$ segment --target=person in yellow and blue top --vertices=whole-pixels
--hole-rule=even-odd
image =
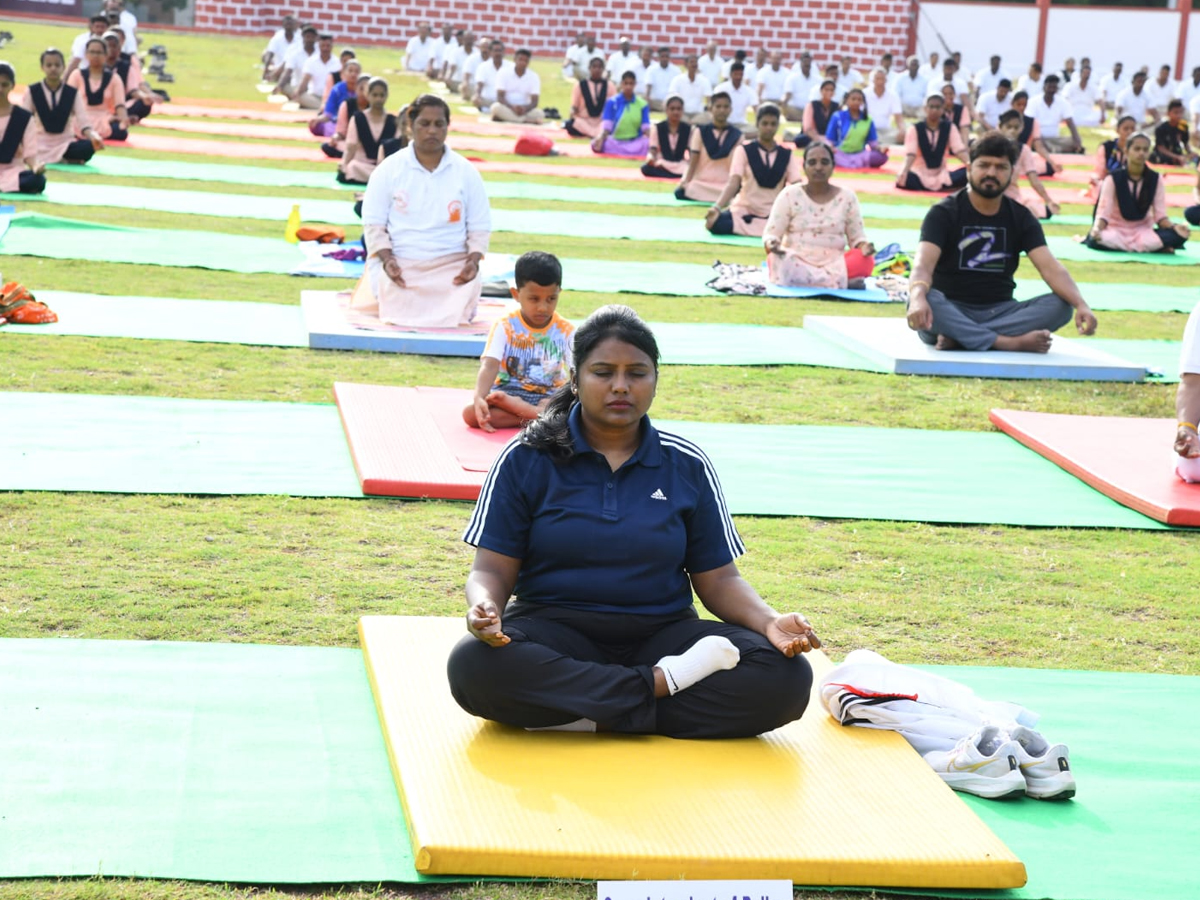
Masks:
[[[515,270],[516,288],[511,290],[520,307],[495,323],[490,332],[482,355],[473,402],[462,411],[467,425],[491,432],[498,428],[517,427],[535,418],[551,393],[568,382],[571,363],[571,342],[574,326],[556,313],[562,278],[561,264],[554,255],[540,251],[529,251],[517,260]]]
[[[646,414],[656,394],[659,352],[652,332],[630,307],[609,305],[594,312],[575,332],[571,383],[555,393],[536,419],[502,449],[487,475],[463,541],[477,548],[466,586],[468,633],[453,650],[448,661],[449,687],[459,706],[475,716],[522,728],[659,734],[679,738],[733,738],[760,735],[801,717],[808,702],[813,675],[804,653],[821,645],[806,618],[797,612],[777,614],[739,573],[735,560],[744,552],[713,465],[702,450],[686,438],[654,428]],[[693,603],[693,591],[715,619],[700,619]]]

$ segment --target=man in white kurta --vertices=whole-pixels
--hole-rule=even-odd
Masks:
[[[367,254],[367,273],[382,322],[409,327],[454,327],[472,321],[483,286],[478,264],[487,250],[491,228],[490,209],[482,178],[470,162],[445,146],[449,111],[440,99],[426,94],[413,102],[413,141],[409,146],[387,158],[372,173],[363,201],[362,216]]]

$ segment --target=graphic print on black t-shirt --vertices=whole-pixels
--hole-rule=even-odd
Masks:
[[[1006,227],[975,224],[962,225],[960,239],[957,245],[960,271],[985,272],[1004,272],[1008,258],[1008,233]]]

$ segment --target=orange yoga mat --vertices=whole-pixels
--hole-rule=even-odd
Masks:
[[[1122,504],[1168,525],[1200,527],[1200,484],[1190,484],[1177,477],[1172,470],[1172,445],[1176,428],[1175,420],[1055,414],[993,409],[988,418],[1001,430],[1102,493]]]
[[[471,401],[471,390],[424,387],[414,388],[356,384],[339,382],[334,384],[334,394],[363,492],[373,496],[476,500],[488,469],[502,447],[517,434],[517,429],[505,429],[490,433],[466,426],[460,411]]]

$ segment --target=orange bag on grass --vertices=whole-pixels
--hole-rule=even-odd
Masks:
[[[296,236],[299,241],[315,241],[319,243],[343,243],[345,239],[344,229],[335,226],[323,225],[303,225],[297,229]]]
[[[57,315],[44,304],[37,301],[32,294],[24,285],[14,281],[5,284],[0,290],[0,319],[16,324],[44,324],[58,322]]]

